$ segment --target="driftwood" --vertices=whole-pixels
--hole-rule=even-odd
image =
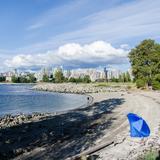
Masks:
[[[114,144],[114,141],[112,140],[110,141],[109,141],[105,143],[99,145],[89,149],[79,154],[69,158],[66,159],[69,160],[79,160],[82,159],[80,158],[85,159],[81,157],[85,157],[94,153],[110,145]]]
[[[100,150],[113,144],[116,145],[122,143],[126,138],[124,137],[120,142],[116,142],[118,141],[113,137],[113,135],[115,136],[121,131],[125,128],[127,127],[127,126],[126,122],[128,121],[124,121],[120,126],[121,127],[116,128],[110,135],[110,136],[107,137],[108,141],[107,139],[105,143],[102,143],[96,146],[82,152],[74,156],[67,158],[67,160],[87,160],[87,156],[88,156]],[[104,140],[105,142],[105,139]]]

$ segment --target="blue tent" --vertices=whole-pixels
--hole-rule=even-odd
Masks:
[[[137,115],[132,113],[129,113],[127,116],[129,121],[130,127],[130,136],[133,137],[148,137],[150,134],[150,130],[145,120]]]

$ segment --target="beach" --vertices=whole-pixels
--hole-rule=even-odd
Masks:
[[[0,123],[1,128],[0,133],[0,159],[16,159],[14,160],[23,159],[54,159],[58,160],[67,159],[74,159],[80,156],[85,157],[87,152],[89,156],[100,160],[115,159],[137,159],[142,156],[147,150],[158,150],[160,146],[159,130],[160,122],[160,93],[158,92],[151,91],[129,90],[125,88],[101,88],[102,91],[85,93],[94,98],[88,107],[84,107],[59,113],[45,113],[28,115],[8,116],[1,118]],[[148,124],[151,130],[151,136],[143,139],[130,137],[128,120],[127,119],[127,114],[131,112],[135,113],[143,117]],[[56,91],[51,89],[51,84],[41,84],[41,89],[45,90]],[[96,149],[100,146],[105,146],[100,149]]]

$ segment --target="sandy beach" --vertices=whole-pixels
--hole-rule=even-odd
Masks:
[[[152,91],[119,91],[109,92],[89,93],[89,95],[93,97],[94,101],[87,108],[80,108],[56,115],[53,113],[48,114],[22,115],[18,117],[7,117],[0,120],[1,129],[0,132],[0,159],[13,159],[18,160],[37,159],[54,159],[58,160],[67,159],[74,159],[76,155],[85,153],[87,151],[93,150],[95,147],[112,142],[109,146],[108,146],[89,155],[99,160],[118,159],[137,159],[149,150],[156,150],[160,148],[159,128],[160,122],[160,93]],[[131,138],[129,132],[129,124],[126,116],[130,111],[143,117],[147,122],[151,130],[151,136],[145,139]],[[16,121],[18,123],[12,123]]]

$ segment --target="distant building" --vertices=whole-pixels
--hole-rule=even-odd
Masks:
[[[12,76],[15,76],[15,73],[10,71],[8,72],[3,73],[3,75],[6,79],[7,82],[11,82],[12,80]]]
[[[98,71],[94,71],[90,76],[91,81],[96,81],[100,79],[100,77],[101,73]]]
[[[69,78],[71,75],[71,71],[69,70],[65,70],[63,71],[63,75],[65,78]]]
[[[11,82],[12,81],[12,77],[10,76],[6,76],[6,82]]]
[[[64,77],[69,79],[69,78],[73,77],[74,78],[82,78],[87,75],[90,77],[91,81],[102,81],[106,80],[108,81],[112,79],[113,78],[117,78],[117,80],[122,73],[120,70],[111,68],[112,69],[108,69],[105,67],[104,69],[100,68],[100,69],[91,68],[81,69],[63,70],[63,68],[61,65],[60,67],[56,67],[52,69],[52,68],[47,67],[43,67],[40,71],[36,72],[34,75],[37,81],[39,82],[43,80],[43,76],[45,75],[49,76],[47,77],[52,80],[52,76],[53,78],[56,72],[56,71],[60,71],[63,73]],[[11,82],[12,81],[12,77],[13,75],[17,77],[18,76],[23,76],[27,77],[30,73],[31,72],[18,72],[17,69],[13,69],[15,70],[3,73],[0,74],[1,76],[5,77],[7,82]],[[133,79],[133,77],[131,69],[129,69],[128,72],[130,75],[131,79]]]
[[[132,68],[128,69],[128,72],[132,81],[134,78],[133,74],[132,73],[132,69],[130,69]]]
[[[39,82],[43,80],[43,76],[46,75],[49,77],[52,75],[52,69],[49,67],[42,67],[44,68],[40,68],[42,69],[34,74],[34,75],[38,83]]]
[[[37,72],[36,74],[35,72],[35,77],[38,83],[39,82],[43,80],[43,73],[41,72]]]
[[[104,68],[105,80],[108,81],[108,71],[105,66]]]
[[[122,73],[120,70],[114,69],[109,69],[108,72],[108,78],[109,80],[113,78],[114,78],[118,79],[119,77]]]
[[[71,70],[71,73],[70,77],[77,78],[81,77],[82,78],[86,75],[90,76],[91,81],[96,81],[100,79],[104,79],[105,78],[105,74],[103,70],[99,70],[92,68],[88,69],[77,69]]]

